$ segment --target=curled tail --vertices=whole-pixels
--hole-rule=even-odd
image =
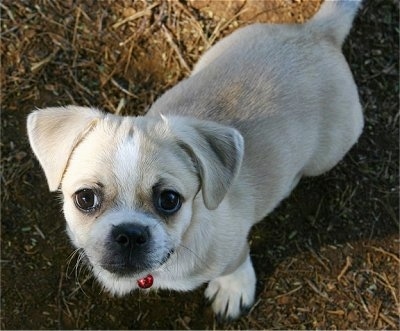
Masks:
[[[342,45],[351,28],[353,20],[363,0],[325,0],[319,10],[307,24],[315,33],[321,34],[325,37],[329,38],[340,47]]]

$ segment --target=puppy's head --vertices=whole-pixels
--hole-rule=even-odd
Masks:
[[[191,230],[193,210],[194,199],[201,199],[200,208],[212,210],[219,206],[239,171],[243,155],[243,139],[235,129],[210,122],[181,117],[122,117],[103,113],[94,109],[69,106],[64,108],[50,108],[33,112],[28,118],[28,134],[32,148],[44,170],[50,190],[62,190],[68,234],[75,246],[84,252],[93,268],[94,273],[107,289],[115,293],[124,294],[137,286],[132,279],[138,279],[161,268],[185,242],[185,233]],[[165,268],[166,272],[173,272],[171,268]]]

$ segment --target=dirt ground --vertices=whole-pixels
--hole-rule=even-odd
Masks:
[[[204,287],[190,293],[161,291],[147,295],[137,292],[122,298],[113,298],[106,294],[84,268],[74,269],[76,260],[69,258],[73,250],[67,239],[59,198],[48,192],[44,176],[28,145],[25,128],[25,117],[33,108],[71,104],[96,106],[111,112],[132,115],[143,114],[160,94],[186,76],[200,55],[217,40],[239,27],[252,22],[301,22],[312,16],[319,6],[319,1],[292,0],[248,1],[152,1],[106,0],[102,1],[4,0],[0,3],[1,19],[1,318],[1,329],[348,329],[399,329],[399,180],[399,106],[398,101],[399,1],[385,0],[365,1],[343,50],[358,84],[366,121],[365,130],[359,142],[336,168],[322,177],[303,179],[291,196],[253,230],[250,237],[252,256],[258,277],[256,303],[248,315],[233,323],[218,324],[202,294]]]

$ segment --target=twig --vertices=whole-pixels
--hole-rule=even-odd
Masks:
[[[399,301],[397,293],[396,295],[396,290],[391,284],[385,273],[381,274],[372,270],[361,270],[358,272],[362,273],[361,272],[369,273],[377,277],[376,280],[384,286],[388,287],[397,305],[399,305],[400,304]]]
[[[161,26],[164,33],[168,42],[175,52],[181,65],[182,66],[189,72],[191,71],[190,68],[184,59],[179,49],[179,48],[174,41],[172,36],[171,34],[165,26],[163,23]]]
[[[58,47],[56,50],[52,52],[52,53],[42,60],[38,62],[34,63],[32,63],[31,67],[31,71],[35,71],[42,67],[44,65],[51,61],[54,57],[58,51]]]
[[[65,92],[67,94],[70,99],[72,104],[77,104],[76,100],[74,98],[70,92],[66,89]]]
[[[338,279],[339,283],[341,279],[348,270],[352,265],[352,261],[351,257],[347,256],[346,259],[346,261],[345,265],[337,277],[337,281]]]
[[[399,305],[399,301],[398,296],[396,293],[396,289],[391,285],[389,280],[387,277],[386,273],[383,273],[383,275],[373,271],[369,271],[373,274],[376,275],[377,279],[377,281],[382,283],[382,285],[388,287],[397,305]]]
[[[71,77],[75,83],[79,88],[83,90],[91,96],[93,95],[91,90],[86,87],[80,83],[74,75],[71,69],[69,67],[68,70],[70,74]]]
[[[398,329],[398,325],[388,317],[386,316],[382,313],[380,313],[379,316],[381,319],[391,326],[394,330]]]
[[[370,248],[378,252],[382,253],[391,257],[398,263],[400,263],[400,258],[396,255],[385,250],[383,248],[371,246],[366,246],[364,247]]]
[[[139,18],[144,16],[151,15],[151,10],[156,7],[160,5],[160,3],[156,3],[151,5],[145,9],[130,16],[116,23],[112,26],[113,29],[117,29],[118,28],[124,24],[128,22]]]
[[[109,99],[107,95],[107,94],[102,91],[101,94],[108,105],[114,114],[115,112],[116,114],[116,109],[114,105]]]
[[[303,286],[301,285],[296,288],[286,293],[275,296],[274,300],[275,299],[276,299],[286,296],[290,295],[296,292],[302,288]]]
[[[111,78],[111,80],[112,84],[122,91],[123,92],[128,95],[135,98],[138,98],[138,96],[132,93],[123,87],[113,78]]]
[[[333,315],[341,316],[345,315],[345,312],[343,310],[339,309],[340,310],[327,310],[326,312]]]
[[[262,299],[259,299],[255,302],[257,303],[254,303],[248,313],[248,315],[252,315],[251,314],[257,306],[261,303]]]
[[[59,284],[57,293],[57,297],[58,319],[58,327],[60,330],[63,329],[61,319],[62,321],[62,308],[61,304],[62,292],[63,281],[64,275],[64,270],[63,266],[61,266]]]
[[[377,308],[375,310],[375,315],[373,319],[372,327],[375,328],[376,323],[379,317],[380,312],[382,304],[382,301],[379,300]]]
[[[212,33],[211,37],[209,39],[209,44],[212,45],[218,37],[220,33],[224,30],[236,19],[241,15],[249,9],[247,8],[245,8],[241,10],[233,16],[232,16],[224,25],[222,20],[218,23],[216,27]]]
[[[90,275],[88,275],[82,282],[78,281],[77,284],[78,286],[68,295],[68,299],[71,299],[77,292],[81,290],[84,295],[88,297],[89,297],[83,289],[82,286],[93,277]]]
[[[132,52],[135,44],[133,43],[131,43],[131,44],[128,51],[127,59],[124,70],[124,74],[127,74],[128,70],[131,60],[132,56]]]
[[[373,316],[369,310],[364,298],[363,297],[360,292],[359,293],[356,283],[357,285],[356,277],[357,273],[356,272],[353,276],[353,282],[354,286],[353,287],[355,292],[358,296],[360,300],[362,306],[364,310],[367,314],[369,318],[373,317]]]
[[[43,233],[37,225],[35,223],[34,227],[39,235],[43,238],[41,239],[46,239],[45,235]]]
[[[325,271],[329,272],[330,270],[330,269],[322,260],[318,255],[312,248],[313,247],[311,247],[307,245],[307,248],[315,259],[322,265],[325,270]]]
[[[121,98],[116,109],[115,113],[116,115],[120,115],[121,111],[125,106],[126,104],[126,100],[125,98]]]
[[[1,8],[7,12],[7,14],[11,20],[12,20],[15,25],[16,21],[13,15],[11,10],[2,3],[0,3],[0,8]]]
[[[325,299],[329,299],[328,295],[324,292],[321,292],[310,280],[306,279],[305,280],[306,282],[310,287],[313,291]]]
[[[41,9],[39,5],[35,5],[34,7],[39,13],[41,17],[42,18],[48,22],[52,24],[54,24],[64,29],[65,29],[65,25],[49,18],[48,17]]]
[[[185,5],[178,1],[173,1],[172,4],[179,7],[183,12],[191,18],[191,20],[194,24],[193,23],[194,28],[196,28],[198,33],[200,37],[206,45],[206,48],[209,48],[211,45],[206,37],[202,28],[199,23],[198,19],[186,8],[187,4],[185,4]]]
[[[75,47],[75,46],[77,35],[78,26],[81,14],[81,8],[79,5],[77,8],[77,12],[75,22],[73,33],[72,45],[74,49]]]
[[[178,320],[186,330],[191,330],[191,329],[182,317],[180,317],[179,315]]]

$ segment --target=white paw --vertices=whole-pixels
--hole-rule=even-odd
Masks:
[[[256,278],[254,270],[249,255],[245,262],[236,270],[232,273],[224,276],[219,277],[211,281],[205,291],[205,297],[210,301],[212,301],[212,308],[218,319],[232,320],[237,318],[251,307],[254,301],[255,294]]]

